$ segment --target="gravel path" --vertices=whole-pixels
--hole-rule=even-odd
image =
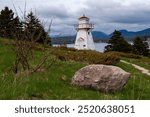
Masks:
[[[127,64],[130,64],[135,68],[141,71],[142,73],[147,75],[150,76],[150,71],[149,70],[135,64],[133,64],[129,62],[122,60],[120,61]]]

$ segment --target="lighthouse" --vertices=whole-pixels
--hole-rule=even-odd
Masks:
[[[94,44],[92,35],[91,31],[93,30],[94,26],[93,24],[89,22],[89,18],[84,15],[83,16],[79,18],[79,20],[78,24],[75,25],[75,29],[77,30],[76,40],[75,43],[75,47],[73,48],[80,50],[95,50],[95,46]]]

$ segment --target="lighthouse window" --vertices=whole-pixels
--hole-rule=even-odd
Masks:
[[[90,33],[91,32],[88,32],[88,36]]]
[[[83,45],[83,47],[86,47],[86,45]]]

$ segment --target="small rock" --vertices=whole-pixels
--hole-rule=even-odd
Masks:
[[[72,80],[72,84],[86,88],[90,88],[105,92],[115,92],[121,90],[123,87],[127,82],[131,74],[126,72],[120,68],[115,66],[101,65],[90,65],[83,68],[76,72]]]

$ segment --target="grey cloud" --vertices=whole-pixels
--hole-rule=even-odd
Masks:
[[[123,3],[124,2],[128,0],[125,0],[121,2],[117,2],[120,0],[103,0],[101,1],[97,0],[94,0],[90,1],[86,1],[87,9],[83,9],[78,11],[78,14],[81,14],[82,12],[86,12],[86,13],[91,19],[91,23],[92,21],[95,25],[95,30],[99,30],[107,32],[110,32],[115,29],[125,29],[125,28],[129,30],[137,30],[137,29],[141,30],[142,28],[146,28],[150,27],[150,8],[149,10],[150,5],[147,1],[146,5],[144,1],[142,4],[137,1],[137,2],[127,5]],[[128,2],[130,2],[129,0]]]
[[[39,14],[41,14],[41,16],[45,18],[54,17],[62,19],[68,18],[70,16],[68,12],[67,13],[67,9],[63,6],[58,7],[60,6],[57,7],[49,6],[51,7],[46,7],[39,9]]]
[[[92,23],[94,23],[95,27],[94,31],[95,30],[103,31],[109,33],[113,31],[115,29],[122,29],[135,30],[139,30],[150,27],[150,0],[142,0],[144,1],[138,0],[87,0],[38,0],[27,0],[28,4],[27,2],[28,9],[32,8],[37,10],[38,13],[40,17],[40,19],[44,19],[46,22],[48,19],[49,23],[52,18],[53,20],[53,32],[55,33],[59,32],[66,33],[71,33],[69,32],[75,33],[75,30],[73,25],[77,23],[78,21],[78,17],[79,17],[83,14],[85,14],[90,18]],[[2,4],[1,3],[0,6],[0,10],[2,7],[2,5],[7,5],[12,7],[12,2],[11,0],[5,1],[7,0],[2,0]],[[17,3],[14,5],[23,7],[24,6],[24,2],[20,2],[23,0],[13,0],[13,3]]]
[[[119,23],[135,24],[150,24],[150,19],[149,21],[150,17],[149,13],[150,15],[150,13],[142,11],[136,11],[138,12],[134,12],[131,14],[126,13],[125,15],[125,13],[117,16],[114,15],[111,19],[110,21],[112,22]]]

